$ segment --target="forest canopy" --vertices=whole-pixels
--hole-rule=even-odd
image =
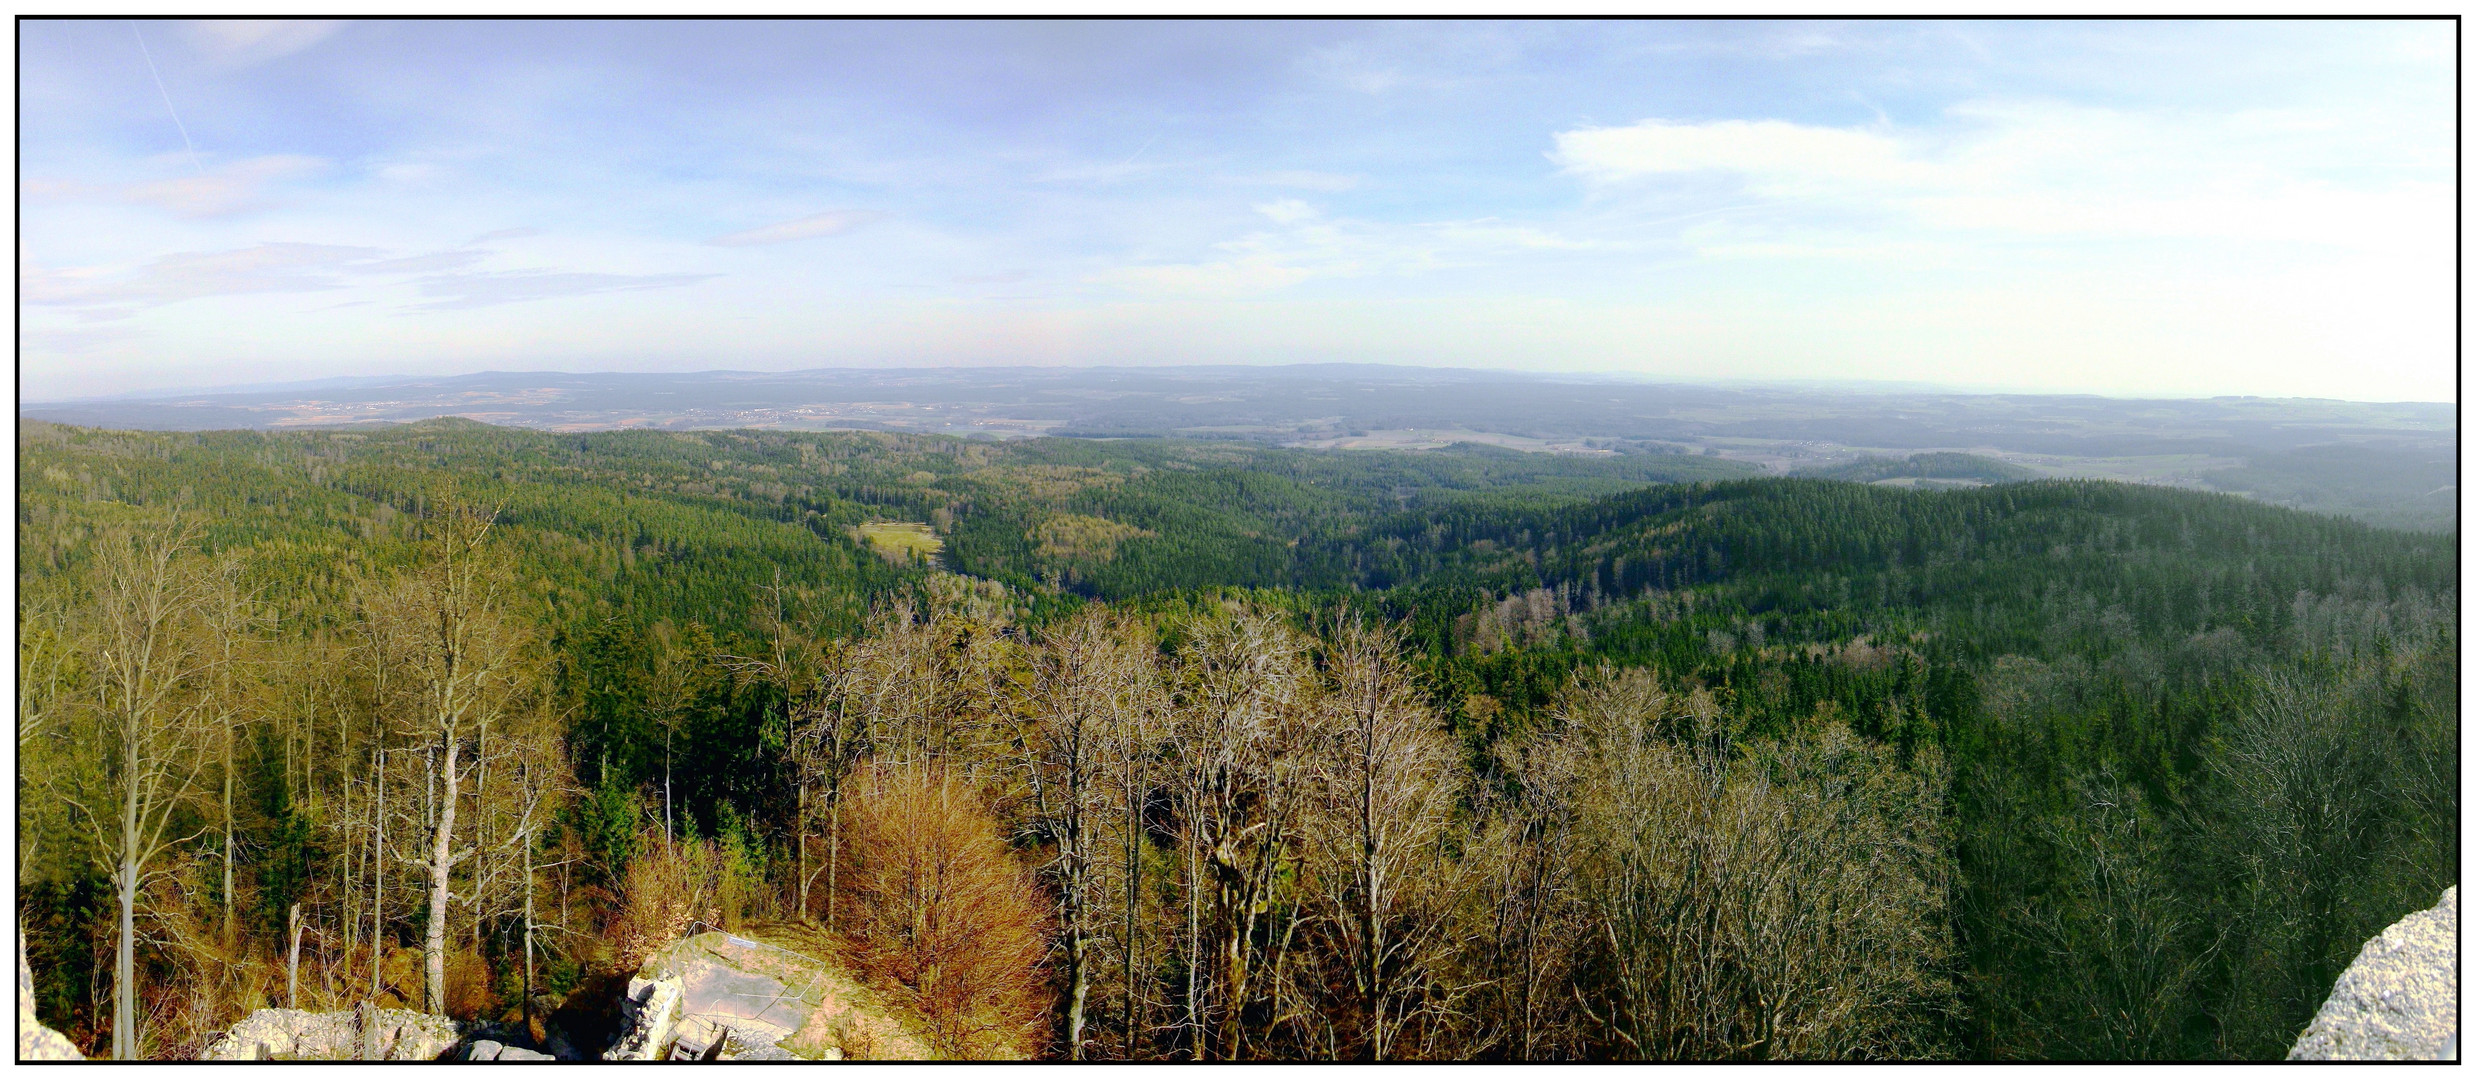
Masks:
[[[2363,940],[2457,881],[2457,541],[2184,490],[1989,475],[1970,461],[1907,461],[1896,475],[1982,481],[1962,491],[1766,477],[1702,456],[1284,450],[1164,439],[987,441],[880,433],[519,431],[446,420],[370,431],[143,433],[21,423],[19,453],[19,918],[44,1020],[96,1055],[188,1058],[252,1007],[404,1007],[585,1038],[579,1007],[691,923],[802,926],[883,992],[940,1056],[1144,1059],[2157,1059],[2281,1057]]]

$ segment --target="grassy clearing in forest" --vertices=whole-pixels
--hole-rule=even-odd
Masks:
[[[913,561],[934,562],[943,548],[943,543],[928,524],[903,522],[874,521],[857,526],[854,530],[856,537],[873,547],[879,554],[898,564],[906,564]]]

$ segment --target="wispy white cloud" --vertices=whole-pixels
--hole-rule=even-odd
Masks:
[[[1470,221],[1442,223],[1431,227],[1434,237],[1451,249],[1473,253],[1493,251],[1562,251],[1571,252],[1624,250],[1632,245],[1605,240],[1574,238],[1550,229],[1505,223],[1493,218]]]
[[[1052,184],[1094,184],[1109,185],[1126,183],[1159,175],[1175,169],[1175,163],[1150,157],[1146,146],[1125,159],[1117,161],[1071,163],[1052,168],[1032,176],[1034,182]]]
[[[1730,232],[1721,231],[1690,236],[1696,255],[1716,259],[1771,260],[1802,260],[1881,265],[1892,264],[1915,266],[1949,261],[1956,254],[1952,245],[1913,241],[1879,240],[1842,236],[1825,236],[1799,240],[1769,240],[1741,238]]]
[[[364,284],[412,283],[428,301],[412,310],[460,309],[617,291],[666,288],[707,280],[715,274],[637,275],[566,271],[542,268],[456,273],[495,254],[488,249],[468,248],[389,258],[370,247],[297,243],[264,243],[240,249],[171,253],[133,267],[98,266],[52,269],[36,265],[20,246],[20,299],[29,304],[68,309],[85,321],[119,320],[149,309],[196,299],[254,294],[327,292]],[[373,302],[366,297],[329,306],[326,310]]]
[[[1279,170],[1245,178],[1245,182],[1265,185],[1335,193],[1354,190],[1364,185],[1367,179],[1361,175],[1305,170]]]
[[[211,218],[264,209],[278,203],[271,189],[285,182],[312,177],[329,170],[329,161],[306,155],[280,154],[255,157],[223,164],[204,172],[125,184],[96,184],[45,178],[29,178],[20,191],[30,198],[102,201],[154,206],[184,218]],[[176,167],[187,169],[188,158],[178,158]],[[174,165],[174,159],[164,159],[157,164]]]
[[[424,278],[417,282],[422,294],[434,299],[416,310],[466,309],[575,296],[676,287],[713,279],[717,274],[683,274],[637,275],[524,270],[507,272],[446,275]]]
[[[1192,262],[1137,265],[1104,272],[1092,280],[1141,294],[1236,297],[1275,292],[1317,278],[1405,277],[1443,269],[1481,266],[1545,254],[1620,250],[1625,246],[1609,241],[1576,239],[1546,228],[1508,223],[1493,218],[1399,225],[1356,219],[1327,219],[1302,202],[1289,200],[1254,207],[1282,228],[1258,231],[1214,246],[1222,257]]]
[[[467,248],[356,264],[351,268],[357,272],[380,274],[405,274],[434,273],[462,269],[487,257],[493,253],[484,249]]]
[[[1122,287],[1139,294],[1191,298],[1235,298],[1274,292],[1318,276],[1319,269],[1287,264],[1270,254],[1251,254],[1235,258],[1202,263],[1145,265],[1120,268],[1097,276],[1096,281]]]
[[[193,20],[186,25],[187,37],[192,46],[211,63],[227,69],[247,67],[303,51],[337,32],[345,23],[340,20]]]
[[[262,293],[316,292],[343,287],[345,267],[372,259],[379,252],[367,247],[297,243],[267,243],[239,249],[207,252],[181,252],[161,256],[141,266],[117,271],[106,266],[44,271],[20,254],[20,296],[25,303],[77,309],[85,319],[125,318],[142,309],[207,297]]]
[[[1612,184],[1654,176],[1702,172],[1736,173],[1766,187],[1836,190],[1849,183],[1876,185],[1920,182],[1932,178],[1933,169],[1912,159],[1899,141],[1877,132],[1808,126],[1775,120],[1688,123],[1648,120],[1629,126],[1578,129],[1555,134],[1551,159],[1572,173],[1596,184]]]
[[[103,347],[128,342],[139,336],[133,328],[125,324],[103,324],[67,327],[20,328],[20,347],[48,350],[74,355],[89,353]]]
[[[1295,199],[1286,199],[1269,203],[1255,204],[1254,210],[1278,224],[1289,225],[1316,218],[1319,214],[1315,208],[1303,201]]]
[[[856,230],[883,217],[881,213],[864,210],[836,210],[720,236],[707,240],[708,244],[719,246],[750,246],[775,244],[817,237],[840,235]]]
[[[1969,102],[1948,111],[1968,129],[1937,139],[1887,128],[1832,128],[1772,120],[1687,123],[1651,120],[1624,127],[1584,128],[1557,133],[1550,156],[1564,171],[1607,193],[1635,190],[1664,178],[1701,174],[1733,177],[1745,192],[1779,207],[1887,215],[1900,226],[1960,233],[2002,233],[2028,237],[2176,238],[2307,243],[2390,251],[2431,238],[2419,223],[2448,215],[2449,184],[2400,174],[2338,179],[2323,176],[2345,161],[2346,131],[2327,117],[2304,111],[2172,115],[2037,102]],[[1729,253],[1743,257],[1764,245],[1736,245]],[[1814,250],[1801,241],[1778,247],[1782,252]]]

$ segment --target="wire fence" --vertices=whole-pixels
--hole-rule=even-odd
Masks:
[[[702,931],[721,934],[728,945],[751,950],[765,950],[803,961],[808,965],[808,975],[795,991],[787,982],[783,982],[783,993],[764,995],[717,989],[716,995],[763,1003],[756,1011],[761,1015],[784,1002],[796,1002],[801,1008],[801,1016],[784,1031],[785,1038],[797,1032],[806,1021],[806,1009],[824,1002],[823,983],[831,966],[827,961],[776,945],[740,936],[701,920],[692,920],[688,927],[692,934]],[[683,993],[682,1018],[693,1015],[715,1029],[723,1037],[728,1037],[729,1029],[715,1018],[688,1011]],[[707,946],[706,951],[728,963],[732,958]],[[728,1019],[744,1021],[756,1018],[732,1016]]]

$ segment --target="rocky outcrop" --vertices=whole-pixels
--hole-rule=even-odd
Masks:
[[[17,989],[18,1009],[17,1025],[18,1039],[17,1059],[21,1061],[48,1061],[83,1060],[83,1055],[72,1042],[60,1033],[41,1024],[37,1015],[32,975],[25,953],[25,939],[21,930],[18,941]]]
[[[711,929],[676,939],[648,951],[620,1004],[621,1033],[603,1060],[740,1061],[842,1060],[848,1058],[916,1059],[929,1056],[926,1043],[838,962],[819,958],[831,954],[835,943],[813,928],[789,924],[768,924],[726,932]]]
[[[464,1026],[449,1018],[405,1010],[385,1009],[320,1013],[288,1009],[260,1009],[233,1026],[201,1055],[205,1061],[271,1060],[400,1061],[437,1061],[447,1056],[465,1036]]]
[[[619,1038],[603,1055],[604,1061],[652,1061],[665,1060],[673,1042],[673,1031],[683,994],[683,983],[675,978],[637,978],[631,979],[626,997],[619,1003],[623,1024]]]
[[[2436,908],[2410,914],[2365,944],[2287,1057],[2291,1060],[2457,1060],[2456,887],[2444,891]]]
[[[463,1059],[467,1061],[521,1062],[557,1060],[552,1054],[507,1044],[492,1039],[475,1039],[468,1047]]]

